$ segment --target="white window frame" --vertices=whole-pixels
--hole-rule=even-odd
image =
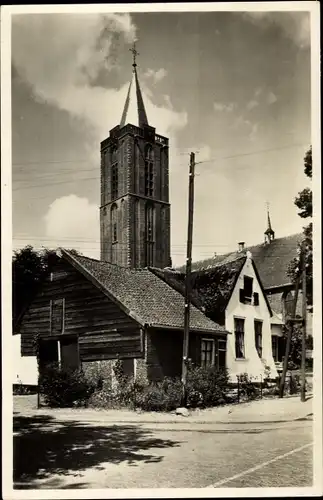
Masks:
[[[256,335],[256,323],[260,323],[262,325],[261,330],[261,336],[260,334],[261,340],[261,356],[259,356],[262,360],[263,354],[263,320],[256,318],[254,318],[254,331],[255,347],[258,355],[259,355],[258,348],[257,350]]]
[[[208,342],[212,343],[212,353],[211,364],[209,365],[205,365],[205,367],[210,366],[214,366],[215,364],[215,339],[209,338],[201,338],[201,359],[202,357],[202,353],[203,349],[202,348],[203,342]],[[202,358],[201,360],[201,367],[202,365]]]
[[[235,351],[234,352],[235,356],[235,360],[238,361],[242,360],[246,360],[246,347],[245,343],[246,333],[245,327],[246,325],[246,318],[241,316],[234,316],[234,320],[233,324],[234,330],[234,343],[235,341],[234,347]],[[237,357],[236,354],[236,332],[237,334],[236,328],[236,324],[235,320],[243,320],[243,352],[243,357]],[[242,333],[242,332],[238,332],[238,333]]]

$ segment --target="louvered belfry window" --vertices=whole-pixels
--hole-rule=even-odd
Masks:
[[[111,152],[111,196],[112,200],[117,199],[118,197],[118,168],[117,153],[117,149],[114,147]]]
[[[145,222],[146,244],[146,266],[154,266],[154,207],[149,204],[146,207]]]
[[[116,243],[118,240],[118,228],[117,224],[118,208],[116,204],[113,204],[111,208],[111,229],[112,243]]]
[[[154,188],[154,182],[153,161],[153,150],[152,146],[148,145],[147,145],[145,149],[145,195],[150,197],[153,196]]]

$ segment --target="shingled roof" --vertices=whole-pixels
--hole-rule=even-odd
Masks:
[[[155,327],[178,328],[182,329],[184,325],[184,298],[181,294],[148,269],[132,269],[124,268],[101,261],[73,254],[61,248],[61,255],[103,291],[125,309],[128,314],[141,324]],[[223,327],[206,317],[201,310],[192,304],[190,318],[190,327],[191,331],[226,333]]]
[[[223,324],[224,319],[223,314],[234,290],[235,285],[248,256],[239,254],[238,256],[228,256],[218,264],[207,269],[203,269],[192,272],[192,286],[191,303],[203,310],[208,317]],[[152,271],[180,293],[184,296],[185,273],[174,270],[150,268]],[[269,310],[271,306],[268,304]]]
[[[247,251],[251,252],[253,260],[259,273],[262,284],[265,289],[287,285],[291,283],[290,279],[287,274],[288,266],[292,259],[297,256],[297,247],[303,236],[302,233],[275,239],[268,244],[263,243],[245,248],[243,252],[236,251],[222,255],[218,255],[214,257],[196,262],[192,264],[192,270],[195,271],[211,269],[216,266],[233,260],[241,255],[245,255]],[[179,271],[184,270],[184,267],[178,269]]]

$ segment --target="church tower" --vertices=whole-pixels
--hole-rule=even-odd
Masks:
[[[137,268],[152,266],[163,268],[171,265],[170,252],[170,222],[168,138],[156,134],[154,127],[149,125],[137,73],[136,57],[138,53],[134,45],[131,50],[133,54],[133,71],[120,123],[110,131],[109,137],[101,142],[101,196],[100,219],[100,237],[101,259],[124,267]]]
[[[269,211],[269,207],[267,204],[267,228],[265,232],[264,231],[265,240],[265,244],[270,244],[272,240],[273,241],[275,237],[275,233],[272,228],[271,223]]]

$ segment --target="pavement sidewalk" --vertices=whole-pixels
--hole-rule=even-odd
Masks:
[[[216,424],[253,424],[287,422],[309,418],[312,414],[312,397],[308,394],[306,402],[301,402],[299,396],[287,396],[281,399],[277,398],[265,399],[225,406],[201,410],[193,410],[189,412],[188,416],[176,415],[175,412],[171,413],[143,412],[120,409],[121,410],[69,409],[55,409],[43,408],[37,409],[36,402],[26,405],[22,399],[29,396],[15,396],[14,401],[14,410],[23,415],[45,415],[53,417],[59,420],[77,420],[90,422],[154,424],[162,423],[173,424],[177,423]]]

